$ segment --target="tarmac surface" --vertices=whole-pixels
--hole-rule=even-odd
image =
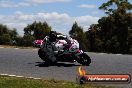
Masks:
[[[76,62],[74,63],[63,62],[59,62],[54,66],[49,66],[44,63],[38,56],[37,53],[37,49],[28,49],[10,48],[6,48],[0,47],[0,74],[5,74],[21,76],[30,77],[40,78],[49,79],[64,80],[69,81],[76,82],[76,77],[78,73],[78,68],[80,65],[80,64]],[[86,71],[87,74],[130,74],[132,77],[132,55],[113,54],[99,53],[86,52],[91,57],[92,61],[93,62],[89,65],[91,66],[83,66],[83,67]],[[129,84],[106,84],[104,85],[116,86],[126,88],[132,88],[132,82]]]

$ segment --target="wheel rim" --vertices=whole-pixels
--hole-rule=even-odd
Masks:
[[[82,61],[81,64],[84,65],[89,65],[91,63],[91,59],[88,59],[90,58],[84,55],[82,56],[81,57]]]

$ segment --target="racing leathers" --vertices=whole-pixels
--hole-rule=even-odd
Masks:
[[[79,43],[75,40],[68,36],[64,35],[60,34],[62,35],[56,35],[55,37],[51,36],[53,37],[49,36],[46,36],[44,39],[44,43],[41,48],[43,47],[43,49],[46,54],[50,60],[50,61],[55,62],[56,60],[55,56],[54,55],[58,53],[60,51],[66,51],[70,50],[74,48],[79,48]]]
[[[75,39],[74,41],[71,37],[64,35],[57,35],[56,41],[55,41],[54,45],[57,51],[64,50],[70,50],[68,49],[72,48],[76,46],[76,48],[79,48],[79,44]]]

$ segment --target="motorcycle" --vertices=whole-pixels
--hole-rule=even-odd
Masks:
[[[41,59],[46,62],[49,63],[65,62],[70,62],[72,63],[77,61],[79,63],[83,65],[87,66],[91,63],[91,59],[86,53],[79,49],[79,45],[77,44],[79,44],[76,40],[72,39],[74,42],[70,44],[67,44],[65,40],[59,40],[55,43],[50,43],[46,41],[48,41],[48,37],[47,36],[44,38],[44,42],[40,49],[38,50],[38,54]]]

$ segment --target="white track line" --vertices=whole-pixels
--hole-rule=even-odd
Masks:
[[[121,54],[115,54],[118,55],[123,55]]]
[[[5,47],[0,47],[0,48],[4,48]]]
[[[113,53],[94,53],[96,54],[103,55],[107,54],[111,54]],[[124,54],[112,54],[114,55],[119,55],[117,56],[122,55]]]
[[[107,53],[99,53],[97,54],[102,54],[102,55]]]
[[[23,76],[15,76],[19,78],[25,77]]]
[[[29,77],[20,76],[14,75],[4,74],[0,74],[2,76],[7,76],[12,77],[25,78],[38,80],[42,78]]]
[[[13,48],[16,49],[20,49],[18,48]]]
[[[0,74],[2,76],[8,76],[8,74]]]
[[[32,78],[38,80],[42,78]]]
[[[16,75],[7,75],[11,77],[16,77]]]
[[[39,49],[33,49],[35,51]]]

